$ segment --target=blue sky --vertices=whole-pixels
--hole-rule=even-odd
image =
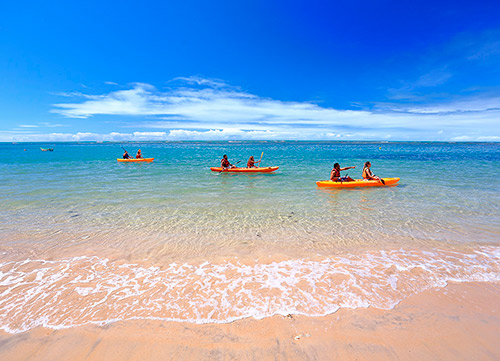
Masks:
[[[253,1],[96,1],[74,2],[44,1],[3,2],[0,6],[0,141],[69,141],[268,139],[500,141],[500,3],[496,1],[463,2],[457,1]]]

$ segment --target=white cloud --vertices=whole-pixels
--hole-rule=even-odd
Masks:
[[[134,131],[133,136],[135,140],[163,140],[167,139],[167,133],[165,132],[135,132]]]
[[[315,133],[311,132],[306,135],[291,131],[287,132],[280,132],[268,130],[253,130],[234,128],[224,128],[222,129],[199,130],[181,129],[173,129],[167,132],[133,132],[129,133],[113,132],[105,134],[88,132],[68,133],[33,133],[9,131],[0,131],[0,142],[27,142],[48,141],[52,142],[69,141],[142,141],[153,140],[164,141],[187,140],[232,140],[236,139],[241,140],[275,140],[288,139],[292,140],[311,139],[361,139],[365,138],[370,139],[376,139],[376,134],[356,133],[332,134],[334,133]]]
[[[415,114],[436,114],[443,115],[453,113],[483,113],[500,110],[500,96],[469,96],[459,99],[446,102],[427,104],[420,105],[418,104],[414,105],[400,104],[378,104],[383,109],[399,112],[403,112]]]
[[[483,142],[499,142],[500,140],[500,136],[473,136],[465,135],[463,136],[459,136],[451,138],[451,141],[456,141],[460,142],[469,141],[473,141],[478,142],[476,141]]]
[[[465,54],[467,60],[479,62],[483,62],[489,58],[494,58],[500,56],[500,41],[498,40],[500,37],[500,29],[490,29],[481,33],[462,33],[453,44],[454,48]]]
[[[214,129],[206,131],[197,131],[181,129],[174,129],[169,132],[169,140],[173,140],[177,139],[182,140],[219,140],[242,139],[278,139],[280,135],[271,131],[257,131],[253,130],[249,131],[233,128],[227,129]]]
[[[402,139],[450,140],[445,137],[471,134],[472,129],[481,129],[479,136],[500,136],[499,108],[500,97],[494,95],[467,97],[450,101],[428,104],[405,104],[397,103],[377,104],[376,109],[342,110],[326,107],[310,102],[282,101],[258,96],[226,85],[223,81],[198,77],[175,78],[174,80],[183,82],[182,86],[161,91],[151,85],[143,83],[132,84],[129,89],[113,91],[103,94],[67,93],[63,95],[79,98],[77,102],[55,104],[51,111],[69,118],[90,118],[98,115],[121,116],[116,123],[123,128],[134,128],[140,130],[135,137],[149,137],[153,139],[196,139],[227,139],[231,138],[268,139]],[[443,72],[424,76],[419,81],[422,86],[430,86],[446,81],[449,75]],[[110,138],[110,134],[100,138]]]
[[[57,127],[65,127],[69,125],[56,123],[44,122],[40,122],[38,123],[41,128],[41,126],[46,127],[52,128]]]
[[[54,104],[58,109],[52,110],[52,112],[59,113],[67,117],[76,118],[87,118],[93,115],[99,114],[118,115],[136,115],[157,114],[154,108],[154,98],[149,90],[149,86],[142,84],[136,84],[132,89],[113,92],[107,95],[101,95],[97,96],[91,95],[83,95],[87,100],[82,103]]]
[[[123,141],[128,140],[132,141],[155,140],[166,140],[168,135],[164,132],[142,132],[126,133],[112,132],[107,134],[103,134],[90,132],[64,133],[30,133],[10,132],[0,131],[0,141],[5,142],[15,141],[18,142],[36,142],[40,141],[51,142],[80,141]]]
[[[205,78],[198,76],[191,76],[189,77],[177,77],[172,80],[175,81],[180,81],[188,84],[195,85],[208,86],[213,88],[230,87],[227,83],[220,79],[211,79]]]
[[[112,92],[104,95],[79,95],[85,99],[79,103],[57,103],[52,111],[71,118],[87,118],[97,115],[112,115],[157,116],[167,119],[190,121],[199,121],[210,123],[215,121],[230,122],[238,121],[244,124],[251,122],[278,123],[282,122],[329,123],[331,118],[338,118],[340,114],[347,120],[364,113],[360,111],[340,111],[329,108],[324,108],[310,102],[287,102],[259,97],[244,92],[223,88],[181,88],[167,92],[160,93],[150,85],[137,83],[131,89]]]
[[[39,128],[46,127],[50,128],[61,127],[67,126],[68,125],[54,123],[46,122],[39,122],[36,124],[21,124],[16,127],[21,128],[23,128],[27,129],[32,128]]]
[[[451,72],[450,72],[445,69],[437,69],[439,70],[434,70],[421,76],[415,83],[412,88],[423,87],[432,87],[436,86],[441,85],[447,82],[452,76]]]
[[[215,140],[244,139],[277,139],[281,135],[268,131],[251,131],[232,128],[228,129],[216,129],[204,131],[197,131],[182,129],[175,129],[168,132],[137,132],[127,133],[113,132],[106,134],[102,134],[89,132],[67,133],[51,133],[47,134],[39,133],[32,133],[5,131],[0,131],[0,142],[8,142],[12,141],[21,142],[27,142],[48,141],[52,142],[69,141],[136,141],[157,140],[161,141],[176,140]]]
[[[0,131],[0,142],[32,142],[43,141],[47,142],[74,141],[142,141],[155,140],[159,141],[204,140],[291,140],[415,140],[415,138],[402,136],[395,137],[394,134],[377,131],[361,131],[329,132],[321,129],[315,130],[307,129],[299,132],[293,129],[285,130],[253,130],[237,128],[226,128],[203,130],[184,129],[180,128],[167,131],[149,132],[113,132],[104,134],[89,132],[65,133],[41,133],[21,131]],[[440,131],[434,133],[435,137],[426,140],[476,141],[491,141],[496,142],[500,141],[500,136],[490,135],[456,135],[451,138],[445,136],[452,131]]]

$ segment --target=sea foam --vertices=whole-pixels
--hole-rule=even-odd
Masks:
[[[375,251],[320,259],[294,259],[272,262],[243,262],[235,258],[221,263],[177,264],[146,266],[137,264],[114,262],[100,257],[77,257],[52,261],[27,259],[19,262],[0,263],[0,328],[11,333],[23,332],[39,326],[58,329],[78,326],[91,323],[100,325],[121,320],[154,319],[198,323],[225,323],[248,317],[259,319],[276,315],[298,314],[316,316],[330,314],[342,308],[374,307],[389,310],[406,297],[433,287],[443,287],[449,282],[500,282],[500,247],[488,246],[467,253],[445,250],[420,251],[408,250]]]

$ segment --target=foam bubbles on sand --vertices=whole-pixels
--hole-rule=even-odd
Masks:
[[[278,314],[302,314],[312,316],[329,314],[341,308],[375,307],[389,309],[408,296],[433,287],[443,287],[449,281],[462,282],[481,281],[500,282],[500,247],[480,247],[469,253],[438,250],[427,251],[407,250],[377,251],[318,259],[294,259],[276,262],[243,262],[235,258],[221,263],[177,264],[150,266],[116,262],[96,257],[78,257],[53,261],[28,259],[21,262],[0,263],[0,327],[7,332],[23,332],[38,326],[57,328],[73,327],[89,323],[103,324],[115,321],[141,318],[200,323],[224,323],[247,317],[263,318]]]

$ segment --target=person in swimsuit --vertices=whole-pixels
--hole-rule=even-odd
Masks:
[[[223,158],[221,160],[221,167],[224,169],[234,168],[235,166],[228,161],[228,159],[227,155],[223,155]]]
[[[256,167],[255,165],[256,163],[260,163],[260,160],[256,162],[255,161],[253,156],[250,156],[250,157],[247,163],[247,168],[252,168]]]
[[[131,158],[127,151],[125,150],[124,154],[123,155],[123,159],[130,159]]]
[[[385,184],[385,181],[379,177],[374,175],[371,170],[370,167],[371,167],[371,163],[368,161],[366,162],[365,162],[362,174],[363,179],[372,180],[377,180]]]
[[[346,167],[342,168],[340,167],[339,163],[335,163],[330,175],[330,179],[333,181],[338,182],[346,182],[353,181],[355,180],[348,176],[341,177],[340,172],[346,170],[355,168],[355,166]]]
[[[139,149],[136,155],[136,159],[141,159],[142,157],[141,150]]]

